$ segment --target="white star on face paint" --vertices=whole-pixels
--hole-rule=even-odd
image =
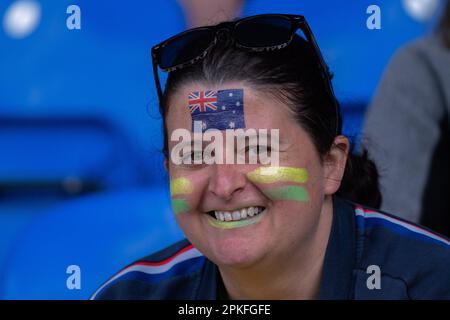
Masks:
[[[224,106],[222,106],[222,110],[225,110],[227,108]]]
[[[231,121],[229,124],[229,126],[232,130],[235,126],[235,122]]]
[[[229,97],[232,97],[233,95],[233,93],[229,93]]]
[[[235,114],[235,110],[233,110],[232,113]]]
[[[238,102],[240,101],[236,102],[236,106],[240,106],[240,102]]]

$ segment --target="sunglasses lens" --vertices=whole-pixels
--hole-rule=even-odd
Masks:
[[[211,44],[214,40],[215,35],[213,31],[209,29],[197,29],[183,34],[167,42],[161,50],[158,63],[161,68],[165,69],[173,67],[189,61],[201,55]]]
[[[266,17],[257,17],[245,20],[236,25],[235,34],[236,41],[240,44],[247,47],[267,47],[280,45],[286,43],[291,39],[292,33],[292,23],[289,18],[281,16],[270,16]]]

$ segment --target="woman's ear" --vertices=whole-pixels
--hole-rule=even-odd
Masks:
[[[325,157],[324,162],[324,174],[325,178],[324,189],[324,193],[327,195],[331,195],[337,192],[341,184],[342,179],[344,175],[347,160],[350,147],[349,141],[344,135],[340,135],[335,137],[334,141],[330,150]]]

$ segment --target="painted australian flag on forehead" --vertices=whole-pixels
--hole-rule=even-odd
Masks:
[[[188,97],[189,103],[189,108],[192,118],[192,131],[194,131],[194,121],[201,121],[202,129],[202,133],[209,129],[214,129],[223,130],[230,129],[245,128],[243,97],[243,89],[227,89],[227,90],[191,92]]]

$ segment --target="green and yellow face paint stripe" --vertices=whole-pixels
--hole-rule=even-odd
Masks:
[[[263,191],[264,194],[271,199],[276,200],[290,200],[304,202],[309,200],[309,195],[306,189],[302,186],[297,186],[291,185],[293,186],[284,186],[272,188]]]
[[[260,167],[246,174],[251,181],[258,183],[265,183],[284,182],[303,183],[307,182],[308,178],[308,174],[306,169],[302,168],[290,167]]]
[[[269,184],[281,182],[302,184],[308,182],[308,173],[306,169],[294,167],[260,167],[246,174],[247,176],[253,183]],[[263,193],[269,198],[273,200],[287,200],[304,202],[309,200],[309,195],[305,187],[296,185],[287,185],[279,186],[273,187],[267,187],[262,189]]]
[[[176,178],[171,180],[170,183],[170,192],[171,196],[173,196],[183,194],[189,194],[193,192],[193,189],[192,182],[188,179],[184,177],[179,177],[181,178]]]
[[[182,213],[187,213],[191,208],[187,200],[182,198],[178,198],[177,196],[182,195],[187,195],[193,192],[193,187],[192,182],[188,179],[184,177],[181,177],[170,180],[170,191],[172,207],[173,211],[176,215]]]
[[[185,213],[189,211],[190,210],[190,206],[186,200],[184,199],[171,199],[172,207],[174,213],[176,214]]]

